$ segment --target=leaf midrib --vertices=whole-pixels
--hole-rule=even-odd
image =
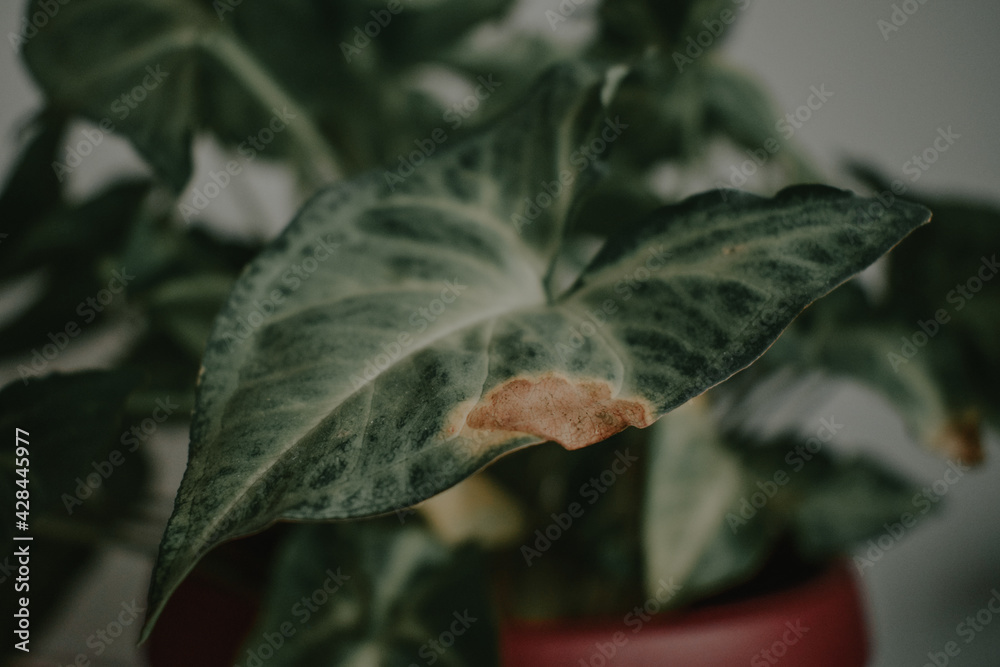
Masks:
[[[238,505],[261,480],[286,456],[296,448],[328,418],[330,413],[371,385],[374,394],[374,385],[385,372],[394,367],[404,359],[408,359],[418,352],[428,348],[455,333],[486,324],[502,315],[512,314],[529,308],[546,304],[545,295],[540,293],[541,299],[538,303],[526,303],[516,309],[503,305],[482,313],[477,313],[475,318],[458,322],[452,327],[444,328],[418,345],[411,346],[406,354],[400,356],[398,360],[381,370],[366,384],[357,388],[352,388],[345,396],[332,398],[331,402],[334,406],[330,411],[320,416],[311,427],[303,429],[301,433],[288,440],[290,444],[278,450],[266,465],[260,467],[232,497],[232,501],[215,511],[215,519],[207,524],[199,534],[200,539],[213,533],[214,529],[231,510]],[[221,432],[222,426],[221,422],[218,427]],[[490,340],[486,344],[487,352]]]

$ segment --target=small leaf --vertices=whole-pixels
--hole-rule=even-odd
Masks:
[[[180,3],[122,2],[115,0],[93,0],[61,6],[40,32],[23,46],[23,55],[30,70],[53,104],[83,114],[98,126],[89,136],[103,136],[110,128],[125,134],[176,190],[181,190],[191,171],[190,142],[198,123],[191,95],[198,76],[193,58],[199,38],[210,24],[196,12],[184,11]],[[71,170],[74,166],[68,153],[58,156],[63,168]],[[45,12],[39,0],[28,4],[28,13]],[[90,140],[91,146],[101,141],[82,136],[68,145]]]
[[[151,591],[150,621],[198,558],[221,540],[261,529],[277,519],[327,519],[376,514],[414,503],[453,485],[506,452],[552,439],[573,450],[602,440],[630,425],[642,427],[754,361],[804,307],[865,267],[929,217],[925,209],[901,203],[875,224],[856,229],[854,213],[864,199],[827,187],[788,189],[770,200],[735,192],[713,192],[658,211],[630,234],[611,237],[569,291],[557,292],[550,281],[580,188],[587,185],[574,152],[600,135],[612,137],[618,120],[601,116],[603,79],[581,68],[563,67],[543,77],[532,100],[490,132],[428,162],[401,184],[375,174],[318,194],[275,242],[246,269],[216,323],[206,354],[193,424],[189,465],[163,543]]]
[[[45,333],[64,331],[70,321],[82,327],[105,317],[108,304],[98,304],[96,308],[85,300],[95,298],[122,265],[111,266],[95,260],[104,258],[116,249],[123,231],[132,223],[148,192],[149,184],[144,181],[124,181],[116,184],[77,205],[59,205],[37,224],[13,239],[15,258],[7,266],[14,271],[25,271],[39,265],[45,267],[42,297],[36,301],[7,326],[0,328],[0,351],[6,352],[36,349],[48,343]],[[126,274],[131,267],[125,266]]]
[[[647,591],[652,594],[672,577],[681,590],[670,602],[674,605],[697,600],[749,580],[774,554],[814,563],[843,553],[859,542],[883,532],[886,524],[899,522],[903,513],[920,514],[913,502],[915,486],[866,457],[837,457],[827,449],[803,448],[803,438],[787,432],[765,442],[732,433],[724,435],[717,431],[707,412],[691,402],[667,416],[654,432],[644,525]],[[779,553],[782,548],[793,550],[792,554]]]
[[[726,516],[734,510],[739,511],[739,498],[747,491],[746,474],[740,459],[725,447],[703,407],[696,399],[673,411],[655,427],[650,447],[650,460],[643,512],[643,544],[647,593],[655,593],[662,581],[674,581],[690,592],[692,575],[709,550],[717,561],[726,553],[725,577],[738,578],[766,556],[767,539],[762,541],[763,549],[749,549],[735,540],[729,541],[739,548],[730,550],[723,548],[727,542],[717,539],[729,533],[736,535],[726,524]],[[719,578],[703,576],[698,583],[701,588],[720,586]],[[764,534],[752,527],[743,534]],[[734,566],[736,560],[746,562]]]
[[[700,69],[701,77],[700,86],[704,99],[707,130],[719,132],[731,139],[738,147],[748,149],[754,160],[763,166],[773,158],[773,163],[783,166],[788,176],[784,182],[810,182],[819,178],[819,174],[806,160],[789,137],[785,137],[775,119],[782,117],[769,97],[753,78],[734,68],[722,66],[710,62]],[[726,173],[726,178],[735,179],[734,173]]]
[[[918,518],[927,512],[912,502],[919,489],[916,485],[891,472],[876,461],[862,457],[837,459],[822,451],[819,456],[806,463],[801,472],[792,475],[792,489],[803,498],[792,514],[794,525],[793,533],[799,550],[807,558],[818,559],[843,553],[845,549],[886,532],[887,526],[899,523],[905,513]]]
[[[708,32],[714,38],[706,47],[703,43],[693,57],[697,58],[721,41],[729,25],[718,20],[721,11],[732,8],[729,0],[683,0],[671,2],[658,2],[654,0],[620,0],[613,3],[607,2],[600,5],[600,26],[601,32],[599,46],[618,57],[625,57],[642,53],[654,46],[666,53],[676,50],[684,52],[687,45],[685,38],[690,37],[692,42],[699,33],[706,31],[706,22],[718,22]]]
[[[66,120],[53,111],[47,110],[35,117],[30,126],[31,134],[7,177],[0,195],[0,210],[4,211],[4,222],[0,231],[5,236],[0,236],[0,275],[9,275],[14,272],[11,266],[20,261],[19,236],[29,231],[61,202],[59,181],[51,165],[62,141]]]
[[[973,465],[983,461],[979,406],[989,406],[988,391],[970,392],[981,374],[969,372],[990,362],[969,340],[958,317],[939,323],[932,318],[924,322],[927,329],[912,327],[911,315],[901,314],[895,295],[875,306],[860,288],[851,284],[815,305],[775,344],[751,372],[719,389],[726,394],[774,398],[774,388],[761,389],[765,375],[787,387],[814,372],[859,382],[879,394],[896,409],[914,440],[947,456]],[[751,400],[737,401],[736,408],[727,410],[726,421],[739,422],[758,409]],[[916,336],[927,336],[926,348],[913,342]],[[979,304],[987,310],[989,295],[984,295]]]
[[[294,528],[278,556],[275,573],[260,622],[250,634],[240,656],[256,655],[266,636],[286,628],[284,644],[268,662],[275,667],[306,665],[400,667],[438,661],[456,667],[484,667],[497,664],[495,625],[487,590],[483,559],[472,550],[450,551],[415,521],[403,527],[394,519],[327,525],[307,525]]]

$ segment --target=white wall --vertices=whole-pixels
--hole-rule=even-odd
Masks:
[[[1000,96],[997,81],[1000,70],[1000,3],[989,0],[839,0],[754,0],[741,15],[742,20],[724,48],[730,57],[758,75],[773,92],[779,109],[788,113],[803,103],[810,87],[825,84],[834,95],[795,136],[822,165],[833,168],[846,157],[869,159],[891,177],[909,179],[901,171],[912,156],[931,146],[939,127],[961,135],[913,186],[938,192],[966,193],[1000,203],[1000,131],[996,126]],[[981,610],[1000,585],[1000,461],[1000,447],[994,434],[986,465],[949,487],[944,511],[913,529],[865,573],[862,580],[869,595],[878,667],[922,666],[929,661],[928,652],[942,652],[949,641],[956,642],[959,653],[947,663],[961,667],[1000,665],[1000,613],[979,634],[958,634],[958,624]],[[848,425],[839,441],[860,441],[928,484],[942,477],[947,466],[939,459],[917,452],[906,439],[898,422],[883,418],[865,395],[847,394],[823,409]],[[894,5],[915,11],[884,39],[878,20],[891,21]],[[1000,251],[997,247],[983,249],[984,254]]]

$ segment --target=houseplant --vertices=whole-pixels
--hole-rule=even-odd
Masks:
[[[771,142],[773,112],[747,79],[704,54],[735,16],[727,3],[619,3],[602,9],[597,38],[576,45],[519,35],[456,41],[470,28],[507,8],[500,2],[325,9],[306,1],[269,8],[232,3],[90,3],[63,5],[18,46],[53,103],[4,198],[33,235],[11,240],[12,274],[49,263],[54,297],[87,274],[94,293],[110,282],[109,269],[85,255],[82,267],[65,261],[84,247],[137,268],[128,288],[152,323],[128,363],[147,370],[148,386],[102,405],[146,416],[164,386],[189,388],[208,339],[193,432],[192,460],[154,585],[154,611],[195,560],[217,542],[262,528],[277,517],[318,520],[397,510],[398,519],[291,530],[260,632],[249,637],[248,652],[286,622],[293,625],[272,663],[315,649],[341,660],[376,649],[353,625],[307,636],[287,595],[321,589],[334,575],[296,582],[305,562],[331,549],[371,572],[369,585],[310,610],[304,628],[367,608],[393,614],[370,624],[399,654],[419,653],[436,632],[411,619],[435,617],[405,600],[447,599],[448,579],[433,573],[475,562],[468,541],[497,546],[494,566],[513,607],[528,616],[614,609],[664,574],[684,580],[678,605],[730,586],[759,569],[777,544],[817,559],[878,531],[909,504],[910,489],[863,461],[840,462],[823,451],[799,453],[803,473],[779,484],[790,436],[755,438],[739,418],[764,380],[817,369],[853,375],[887,392],[923,438],[942,432],[951,453],[976,458],[975,418],[944,401],[936,380],[955,366],[916,354],[888,370],[880,362],[894,326],[908,327],[928,301],[875,303],[851,283],[809,309],[761,361],[686,410],[669,414],[652,444],[641,431],[598,445],[626,425],[642,426],[754,361],[802,308],[871,262],[928,217],[924,209],[886,197],[866,201],[820,187],[789,190],[768,201],[722,189],[665,209],[673,197],[648,182],[652,165],[683,164],[696,179],[705,141],[720,137],[756,155],[764,149],[780,183],[815,178],[791,147]],[[336,189],[322,191],[231,290],[235,274],[257,251],[175,223],[193,221],[258,156],[297,164],[308,189],[342,176]],[[62,126],[70,112],[113,124],[155,168],[156,182],[123,183],[81,205],[58,194],[86,144],[62,149]],[[445,107],[414,80],[415,63],[439,63],[468,76],[470,97]],[[489,316],[501,319],[495,360],[478,370],[476,330],[440,345],[426,336]],[[235,154],[189,190],[191,136],[207,130]],[[545,446],[510,455],[462,489],[412,517],[405,508],[466,477],[502,453],[549,438],[579,452]],[[982,341],[973,363],[989,358],[983,312],[944,334]],[[649,484],[608,484],[600,475],[620,470],[637,450]],[[44,301],[17,330],[64,323],[65,315]],[[276,451],[298,441],[334,408],[330,431],[278,458]],[[376,390],[382,409],[360,412],[342,398]],[[397,457],[400,475],[378,477],[371,457]],[[569,506],[592,474],[599,481],[577,495],[596,509],[575,517]],[[288,366],[300,373],[254,385],[252,376]],[[374,429],[361,455],[341,454],[367,426]],[[379,585],[395,565],[409,586],[382,591]],[[95,392],[52,378],[51,396]],[[384,313],[361,333],[352,317]],[[243,496],[238,485],[259,478],[262,492]],[[762,507],[743,508],[758,491],[768,496]],[[279,319],[310,307],[316,318]],[[28,387],[45,370],[41,369],[25,366]],[[538,539],[555,520],[559,539]],[[489,578],[461,577],[467,590]],[[555,28],[573,7],[551,16]],[[580,531],[562,528],[568,514]],[[283,29],[302,37],[290,46]]]

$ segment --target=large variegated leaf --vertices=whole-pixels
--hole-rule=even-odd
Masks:
[[[430,497],[513,449],[553,439],[571,450],[595,443],[631,425],[640,427],[753,362],[801,309],[874,260],[929,216],[923,208],[899,202],[877,222],[858,228],[853,213],[862,200],[849,193],[821,187],[790,188],[771,201],[734,192],[707,194],[658,211],[626,236],[612,236],[568,290],[557,290],[554,266],[590,161],[579,147],[613,143],[617,133],[628,131],[627,119],[605,118],[601,111],[612,90],[611,82],[567,66],[543,78],[534,96],[515,114],[488,133],[430,160],[405,179],[375,173],[315,196],[276,241],[246,269],[222,311],[208,345],[193,424],[189,464],[163,544],[151,591],[151,619],[192,565],[217,542],[263,528],[277,519],[329,519],[382,513]]]

